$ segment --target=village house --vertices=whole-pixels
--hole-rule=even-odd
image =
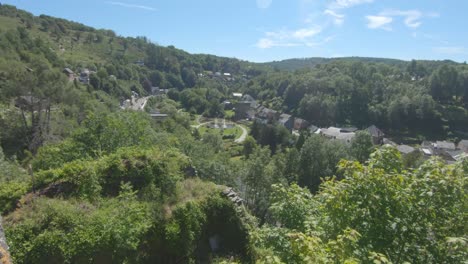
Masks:
[[[458,147],[457,145],[458,149],[459,149],[465,152],[466,153],[468,153],[468,140],[462,140],[458,143]]]
[[[167,114],[157,113],[151,113],[149,114],[152,119],[158,121],[162,121],[166,119],[167,119],[168,115]]]
[[[336,138],[338,140],[342,141],[342,142],[347,144],[351,143],[351,142],[355,136],[355,134],[354,132],[344,133],[343,132],[339,134],[338,135]]]
[[[69,68],[64,68],[63,73],[64,73],[68,76],[68,80],[71,81],[73,81],[75,78],[75,73]]]
[[[403,155],[407,155],[414,152],[415,151],[417,150],[413,147],[406,145],[399,145],[396,147],[399,152]]]
[[[353,133],[357,131],[358,129],[355,127],[344,127],[340,129],[340,132],[345,133]]]
[[[231,110],[233,109],[233,105],[230,101],[226,100],[222,102],[222,104],[225,110]]]
[[[383,140],[385,135],[381,130],[374,125],[373,125],[369,127],[368,126],[367,130],[370,135],[371,135],[372,139],[374,145],[379,145],[383,144]]]
[[[439,150],[456,150],[456,148],[455,143],[447,141],[436,141],[435,146],[436,149]]]
[[[280,115],[278,122],[280,124],[290,131],[292,131],[294,124],[294,118],[292,116],[285,113],[284,113]]]
[[[167,94],[169,90],[167,89],[161,89],[158,87],[151,87],[151,94],[157,96],[163,96]]]
[[[255,119],[261,123],[265,124],[269,123],[273,123],[279,120],[279,116],[280,116],[279,112],[265,107],[263,106],[259,106],[261,107],[258,107],[255,115]]]
[[[308,129],[310,133],[316,133],[319,129],[320,128],[314,125],[310,125],[307,129]]]
[[[330,139],[336,139],[339,134],[341,133],[341,129],[336,127],[330,127],[328,128],[324,128],[320,129],[320,134]]]
[[[141,58],[139,61],[138,59],[135,63],[136,65],[141,66],[145,66],[145,64],[143,60]]]
[[[310,124],[306,120],[299,118],[295,118],[294,121],[294,130],[302,130],[307,128]]]
[[[344,130],[340,128],[334,127],[330,127],[328,128],[318,129],[315,133],[321,134],[322,135],[330,139],[334,139],[342,141],[344,143],[351,143],[352,139],[356,136],[354,132],[344,132],[342,131],[347,131],[349,130]]]
[[[235,115],[234,118],[236,120],[247,119],[252,120],[255,116],[255,108],[257,107],[257,103],[253,97],[247,94],[242,96],[241,101],[237,102],[234,106]]]
[[[83,69],[80,74],[79,79],[80,82],[84,84],[88,84],[89,82],[91,72],[87,69]]]
[[[235,92],[231,94],[233,95],[232,96],[235,98],[240,98],[238,99],[242,98],[243,94],[241,93]],[[253,98],[252,99],[253,101]]]

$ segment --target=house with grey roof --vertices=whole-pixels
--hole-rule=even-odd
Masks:
[[[279,116],[279,118],[278,123],[282,125],[286,128],[291,131],[293,128],[294,123],[294,119],[291,115],[284,113]]]
[[[406,145],[399,145],[398,144],[397,149],[402,155],[406,155],[411,153],[417,150],[413,147]]]
[[[379,145],[383,144],[383,140],[385,135],[381,130],[374,125],[371,125],[371,126],[367,128],[368,133],[371,135],[372,139],[374,145]]]
[[[468,140],[462,140],[458,143],[457,148],[459,149],[466,153],[468,153]]]
[[[435,146],[436,149],[441,150],[456,150],[456,148],[455,143],[447,141],[436,141]]]
[[[294,129],[297,130],[301,130],[305,129],[310,125],[309,122],[303,119],[299,118],[295,118],[294,121]]]
[[[356,134],[353,132],[349,132],[351,133],[343,133],[337,134],[339,135],[335,138],[338,140],[342,141],[342,142],[347,144],[351,143],[352,139],[354,138]]]
[[[336,127],[330,127],[328,128],[324,128],[320,129],[320,134],[328,138],[332,139],[336,139],[339,134],[341,133],[341,129]]]
[[[316,133],[314,132],[318,131],[319,127],[318,127],[314,125],[310,125],[307,129],[308,129],[310,133]]]

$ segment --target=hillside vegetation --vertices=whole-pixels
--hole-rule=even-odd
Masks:
[[[277,63],[266,65],[208,55],[196,55],[171,47],[162,47],[143,37],[129,38],[118,36],[111,30],[98,30],[81,24],[43,15],[36,16],[8,5],[0,5],[0,212],[13,263],[464,263],[468,260],[466,222],[468,158],[448,164],[438,157],[429,158],[422,155],[403,155],[390,145],[374,145],[370,133],[361,131],[348,143],[303,131],[296,136],[279,124],[261,124],[243,120],[239,123],[251,133],[241,142],[236,142],[238,128],[200,128],[205,118],[219,124],[234,113],[225,101],[238,102],[232,92],[250,94],[262,105],[301,117],[318,126],[339,124],[361,128],[376,123],[392,136],[404,139],[447,138],[458,141],[468,126],[468,69],[466,65],[449,62],[415,61],[410,62],[368,58],[316,59],[286,62],[283,71]],[[125,102],[149,97],[143,111],[123,109]],[[89,79],[79,80],[83,71]],[[148,113],[158,113],[155,119]]]

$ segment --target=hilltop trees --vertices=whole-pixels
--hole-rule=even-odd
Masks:
[[[436,160],[430,160],[414,171],[403,171],[401,167],[394,167],[394,159],[401,159],[395,149],[384,148],[370,158],[367,166],[354,162],[342,161],[338,169],[343,172],[344,180],[338,181],[333,178],[326,181],[314,197],[307,190],[294,185],[287,187],[275,184],[272,191],[270,211],[272,218],[269,225],[255,231],[253,237],[256,251],[262,261],[276,260],[273,263],[333,263],[337,261],[345,263],[373,262],[378,263],[400,263],[404,262],[419,263],[462,263],[467,256],[466,241],[462,234],[466,220],[462,209],[466,199],[466,161],[455,165],[447,166]]]

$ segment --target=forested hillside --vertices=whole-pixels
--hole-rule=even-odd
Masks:
[[[36,16],[8,5],[0,5],[0,212],[11,257],[14,263],[464,263],[468,260],[466,222],[468,160],[464,154],[449,164],[439,156],[430,157],[420,153],[406,155],[391,146],[375,142],[367,130],[357,131],[350,142],[329,138],[302,128],[293,133],[278,122],[267,122],[260,118],[234,120],[238,104],[256,105],[257,110],[267,107],[298,116],[320,127],[339,125],[361,129],[373,124],[383,128],[388,135],[400,140],[449,138],[458,143],[468,128],[468,66],[451,62],[411,61],[351,58],[310,60],[313,67],[296,66],[295,62],[285,68],[207,55],[196,55],[171,47],[162,47],[143,37],[129,38],[118,36],[111,30],[98,30],[81,24],[43,15]],[[0,262],[7,261],[5,252],[0,252]],[[466,152],[461,141],[457,151]]]
[[[397,137],[417,137],[418,140],[463,137],[459,132],[468,131],[468,65],[449,62],[414,61],[406,62],[393,60],[345,58],[336,60],[291,72],[268,72],[249,81],[244,91],[257,98],[273,109],[295,114],[318,126],[342,125],[355,126],[360,128],[375,124]]]

